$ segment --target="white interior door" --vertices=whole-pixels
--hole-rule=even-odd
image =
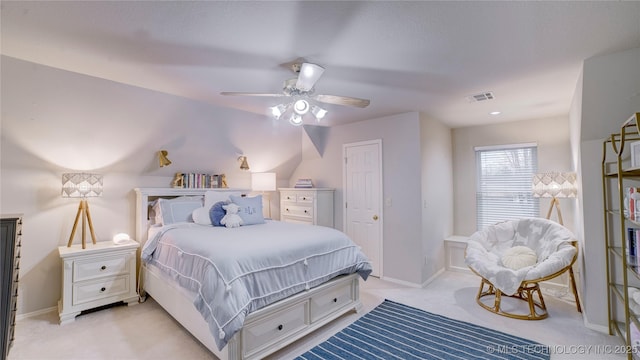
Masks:
[[[382,273],[382,160],[382,140],[374,140],[343,145],[344,163],[344,216],[345,232],[357,245],[361,246],[362,250],[372,263],[373,269],[372,275],[380,277]]]

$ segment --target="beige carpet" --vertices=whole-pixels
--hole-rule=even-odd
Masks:
[[[146,302],[133,306],[119,306],[79,316],[75,322],[62,326],[58,325],[57,313],[49,313],[21,320],[17,324],[15,342],[9,354],[9,360],[28,359],[210,359],[214,356],[165,312],[152,298]],[[552,359],[626,359],[624,355],[605,355],[605,345],[621,345],[619,338],[584,328],[582,315],[576,312],[575,306],[549,296],[545,297],[550,317],[541,321],[522,321],[499,316],[482,309],[474,302],[479,282],[477,276],[461,273],[445,272],[424,289],[410,288],[373,278],[361,283],[361,297],[364,307],[363,313],[369,311],[382,302],[385,298],[435,313],[513,334],[552,346]],[[313,334],[273,355],[270,359],[291,359],[321,342],[356,319],[359,314],[352,314],[343,317]]]

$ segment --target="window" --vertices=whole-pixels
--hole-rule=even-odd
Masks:
[[[518,144],[509,146],[475,147],[477,172],[476,201],[477,229],[480,230],[496,222],[527,217],[539,217],[539,199],[533,197],[532,188],[532,177],[537,171],[537,144]]]

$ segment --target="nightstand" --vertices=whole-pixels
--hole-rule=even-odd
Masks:
[[[82,249],[80,244],[69,247],[63,246],[58,248],[63,264],[62,269],[62,296],[58,303],[59,316],[61,325],[73,321],[82,311],[122,301],[132,305],[137,304],[138,298],[136,287],[136,271],[138,242],[130,240],[121,244],[116,244],[111,241],[98,242],[97,244],[87,244],[86,249]]]

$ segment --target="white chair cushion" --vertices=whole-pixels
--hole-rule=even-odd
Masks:
[[[471,235],[468,242],[466,250],[465,263],[473,270],[507,295],[514,295],[523,280],[536,280],[553,274],[561,270],[570,264],[578,250],[570,243],[575,238],[570,231],[562,226],[550,220],[538,218],[527,218],[523,219],[507,221],[492,225]],[[502,258],[506,251],[517,246],[525,246],[533,250],[537,256],[536,266],[530,266],[517,269],[513,269],[504,265]]]
[[[514,270],[517,270],[528,266],[532,266],[536,264],[537,260],[537,256],[535,251],[525,246],[515,246],[505,251],[501,259],[504,266]]]

